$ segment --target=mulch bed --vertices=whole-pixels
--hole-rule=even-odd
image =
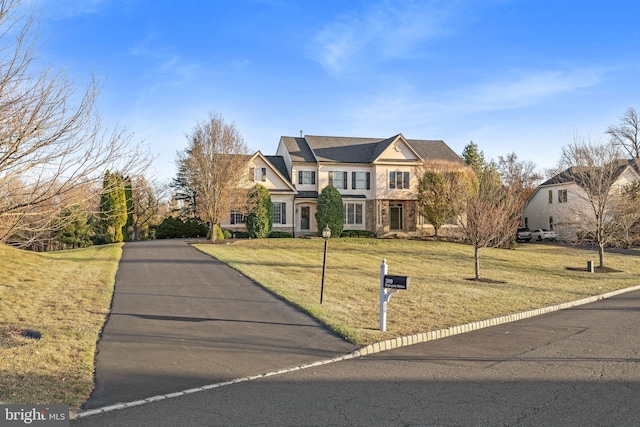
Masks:
[[[615,269],[606,266],[602,267],[598,266],[594,267],[594,272],[597,273],[619,273],[623,271]],[[574,267],[566,267],[567,270],[574,271],[581,271],[588,272],[588,268]]]

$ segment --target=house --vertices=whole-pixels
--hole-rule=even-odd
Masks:
[[[286,231],[296,235],[316,235],[318,228],[315,219],[318,195],[328,185],[334,186],[341,194],[344,204],[344,230],[369,230],[380,236],[387,234],[410,234],[427,225],[417,214],[417,185],[416,168],[426,160],[448,161],[462,164],[460,157],[441,140],[410,140],[399,134],[386,139],[368,138],[316,136],[281,137],[275,156],[265,156],[257,152],[248,162],[254,182],[262,184],[270,191],[274,209],[273,230]],[[221,227],[240,229],[243,225],[241,215],[237,212],[231,215],[228,223],[222,222]]]
[[[593,214],[581,178],[585,174],[585,170],[573,167],[563,171],[540,185],[530,196],[523,212],[523,225],[531,229],[546,229],[556,231],[559,240],[571,241],[576,239],[576,233]],[[611,168],[613,176],[613,183],[610,191],[618,191],[625,186],[635,181],[640,181],[640,162],[637,158],[630,160],[621,160]]]

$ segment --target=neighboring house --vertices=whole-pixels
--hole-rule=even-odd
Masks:
[[[569,168],[541,184],[532,194],[527,201],[523,214],[523,225],[531,229],[546,229],[556,231],[559,240],[571,241],[576,239],[576,232],[586,223],[586,219],[593,215],[588,201],[586,192],[580,184],[580,179],[574,168]],[[614,173],[614,182],[612,186],[612,191],[617,191],[634,181],[640,181],[640,165],[638,159],[632,160],[621,160],[619,166]]]
[[[411,234],[426,225],[417,213],[417,185],[416,168],[426,160],[438,160],[464,164],[459,156],[442,141],[422,140],[408,140],[399,134],[388,139],[319,136],[281,137],[275,156],[264,156],[258,152],[249,161],[255,183],[261,183],[270,190],[274,209],[274,230],[288,231],[295,235],[316,235],[318,228],[315,219],[318,195],[328,185],[334,186],[341,194],[344,205],[344,230],[369,230],[380,236],[387,234]],[[231,215],[229,223],[223,222],[221,227],[240,229],[242,219],[238,212]]]

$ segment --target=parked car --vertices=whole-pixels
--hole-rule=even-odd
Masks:
[[[531,234],[532,238],[538,241],[547,240],[557,240],[557,235],[554,230],[537,229],[531,232]]]
[[[530,230],[526,227],[521,227],[517,229],[516,238],[516,242],[521,242],[523,241],[528,242],[531,240],[532,236]]]

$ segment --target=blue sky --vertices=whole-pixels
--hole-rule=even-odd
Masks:
[[[640,109],[639,2],[568,0],[449,0],[445,1],[253,0],[30,0],[41,19],[42,60],[66,71],[76,83],[86,84],[92,72],[103,84],[98,106],[107,126],[125,126],[158,155],[154,169],[159,180],[174,177],[176,152],[186,147],[186,135],[213,110],[237,126],[251,150],[274,155],[280,136],[315,135],[387,137],[400,133],[411,139],[443,139],[457,154],[472,139],[490,160],[513,152],[543,169],[553,167],[575,133],[597,139],[631,107]]]

